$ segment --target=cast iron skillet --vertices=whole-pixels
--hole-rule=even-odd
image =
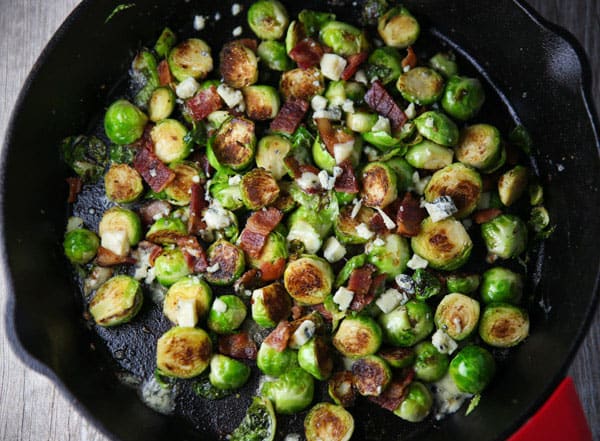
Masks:
[[[67,215],[65,177],[69,173],[60,160],[56,146],[64,136],[91,131],[107,103],[119,92],[119,82],[139,46],[152,43],[164,25],[172,26],[183,35],[192,35],[192,16],[199,13],[212,16],[218,8],[224,18],[216,24],[213,20],[202,34],[216,51],[223,41],[231,38],[231,29],[245,19],[243,15],[232,19],[229,2],[154,0],[136,2],[136,7],[122,11],[107,24],[103,22],[118,2],[87,1],[78,6],[57,32],[34,67],[19,98],[7,135],[3,170],[2,215],[3,254],[8,265],[5,272],[10,290],[7,318],[8,333],[16,351],[29,366],[51,378],[91,421],[110,438],[124,440],[211,440],[238,424],[249,401],[249,396],[203,405],[186,392],[179,403],[177,416],[165,417],[147,408],[130,389],[115,379],[116,365],[143,374],[145,368],[135,361],[153,358],[154,342],[167,325],[154,308],[146,307],[139,316],[146,328],[139,324],[121,328],[104,343],[83,325],[81,300],[60,247]],[[558,228],[529,266],[532,336],[500,363],[499,371],[477,410],[467,418],[462,411],[441,422],[410,425],[371,405],[358,406],[355,440],[439,439],[483,440],[504,439],[540,406],[560,381],[587,328],[597,302],[599,258],[595,243],[600,231],[600,211],[597,204],[600,181],[599,141],[596,118],[588,95],[590,71],[580,46],[564,31],[546,23],[519,1],[471,0],[423,0],[405,2],[426,28],[424,40],[448,43],[488,81],[488,91],[497,90],[497,97],[489,96],[488,109],[504,134],[519,119],[530,129],[538,150],[533,163],[548,188],[545,204]],[[300,8],[331,9],[343,20],[356,21],[360,7],[341,0],[327,5],[317,0],[286,5],[293,16]],[[279,433],[300,432],[301,417],[279,419]],[[118,363],[112,358],[121,350]]]

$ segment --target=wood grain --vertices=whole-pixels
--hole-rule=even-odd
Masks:
[[[57,390],[49,380],[25,367],[12,352],[7,342],[2,328],[0,328],[0,440],[34,441],[47,440],[54,441],[73,440],[102,441],[107,440],[85,421],[76,410]],[[74,0],[41,1],[37,0],[0,0],[0,29],[3,35],[0,39],[0,135],[2,139],[15,99],[28,72],[46,43],[68,14],[78,2]],[[569,29],[578,39],[591,57],[593,76],[593,96],[597,107],[600,102],[600,2],[589,0],[531,0],[531,4],[549,20]],[[598,312],[587,337],[577,355],[569,372],[574,378],[594,434],[594,439],[600,439],[600,355],[600,314]],[[5,280],[0,280],[0,318],[4,315]]]

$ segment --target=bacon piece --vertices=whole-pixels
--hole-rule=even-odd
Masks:
[[[287,346],[288,342],[292,335],[292,324],[284,320],[279,322],[276,328],[265,338],[264,343],[270,346],[279,352],[281,352],[285,350]]]
[[[420,206],[420,200],[410,192],[407,192],[401,202],[396,215],[397,232],[402,235],[408,237],[413,237],[419,234],[421,227],[421,223],[427,215],[426,210]]]
[[[160,192],[170,183],[174,180],[176,176],[175,172],[165,165],[153,152],[146,148],[143,148],[138,151],[133,163],[134,167],[149,185],[154,192]]]
[[[382,234],[387,232],[388,230],[386,226],[383,218],[380,213],[376,213],[369,219],[368,224],[369,229],[377,234]]]
[[[373,281],[372,277],[376,269],[371,265],[366,265],[362,267],[354,269],[351,274],[348,281],[348,289],[354,292],[354,296],[351,304],[350,309],[354,311],[360,311],[373,300],[374,296],[371,296],[370,291],[371,285]]]
[[[408,119],[400,107],[396,103],[390,94],[386,90],[380,81],[375,81],[365,95],[364,99],[368,106],[379,114],[386,117],[390,120],[391,126],[393,130],[400,129]]]
[[[286,101],[279,111],[275,119],[270,123],[270,130],[274,132],[283,132],[291,135],[297,130],[305,115],[309,108],[309,104],[306,100],[300,99],[291,99]]]
[[[320,314],[323,318],[324,319],[329,322],[332,322],[333,317],[330,311],[328,311],[325,307],[323,303],[318,304],[314,305],[310,308],[314,311],[315,311]]]
[[[257,52],[258,42],[256,39],[248,38],[243,38],[238,40],[236,40],[240,43],[251,50],[256,53]]]
[[[208,260],[205,251],[194,236],[185,236],[177,239],[177,244],[183,253],[187,264],[190,271],[196,273],[205,271],[208,266]]]
[[[341,79],[346,81],[352,78],[362,63],[363,63],[367,60],[368,54],[367,52],[361,52],[357,54],[351,55],[347,58],[347,64],[344,70],[341,75]]]
[[[162,86],[167,86],[174,83],[174,79],[172,75],[166,58],[159,63],[157,67],[159,80],[159,84]]]
[[[249,333],[244,331],[239,333],[219,336],[218,341],[218,349],[220,353],[234,358],[243,359],[255,360],[257,356],[257,346],[253,339],[250,337]]]
[[[162,247],[153,243],[145,240],[138,243],[138,249],[148,254],[148,263],[153,266],[155,261],[157,257],[161,255],[163,251]]]
[[[81,192],[82,188],[82,179],[78,177],[67,177],[66,181],[69,187],[69,193],[67,201],[69,203],[74,203],[77,199],[77,195]]]
[[[401,64],[403,68],[407,67],[408,65],[411,69],[417,66],[417,58],[416,54],[410,45],[407,49],[407,55],[402,59]]]
[[[335,157],[335,144],[342,144],[354,140],[354,136],[352,134],[345,131],[341,128],[334,128],[332,125],[330,120],[325,118],[318,118],[314,121],[316,122],[320,137],[330,154]]]
[[[294,304],[291,309],[292,317],[293,320],[297,320],[305,314],[305,309],[302,305]]]
[[[414,372],[411,368],[408,372],[401,376],[395,376],[385,390],[378,396],[369,396],[368,399],[388,410],[393,411],[398,408],[398,407],[404,399],[408,391],[408,387],[414,378]]]
[[[151,132],[154,126],[154,123],[148,123],[145,127],[141,137],[129,146],[138,152],[141,149],[146,149],[152,152],[154,151],[154,143],[151,137]]]
[[[286,263],[286,259],[282,258],[272,262],[264,262],[260,267],[261,276],[261,280],[265,282],[273,281],[277,280],[282,277],[284,272]]]
[[[146,227],[152,224],[161,217],[165,217],[169,215],[171,210],[171,206],[168,202],[161,200],[156,200],[148,203],[140,207],[138,211],[142,222]]]
[[[342,174],[337,177],[335,183],[334,187],[336,191],[348,193],[355,194],[359,192],[359,188],[358,181],[355,174],[350,160],[348,159],[337,165],[342,169]]]
[[[100,266],[106,267],[109,266],[113,266],[123,264],[135,264],[136,260],[128,255],[126,256],[121,256],[116,254],[110,250],[100,246],[98,249],[96,257],[96,263]]]
[[[211,85],[210,87],[200,91],[185,102],[185,106],[191,116],[197,121],[203,120],[205,118],[211,113],[221,108],[223,104],[221,97],[219,95],[215,86]]]
[[[473,219],[475,223],[480,224],[490,221],[495,218],[502,214],[502,210],[495,208],[491,208],[487,209],[481,210],[476,211],[473,215]]]
[[[289,54],[289,57],[297,63],[300,68],[305,69],[318,65],[324,53],[324,49],[318,42],[311,38],[307,37],[296,44]]]
[[[240,247],[250,256],[254,258],[259,258],[267,238],[270,233],[279,223],[283,217],[282,212],[275,208],[271,207],[265,210],[261,210],[254,213],[248,218],[246,225],[240,236]]]
[[[207,154],[201,154],[198,159],[198,163],[200,166],[207,179],[213,176],[215,170],[214,169],[210,164],[206,155]]]
[[[259,270],[255,269],[250,269],[241,275],[239,279],[235,282],[234,286],[234,290],[238,292],[247,289],[251,289],[258,288],[261,284],[261,274]]]
[[[193,235],[201,233],[199,232],[207,227],[202,217],[203,210],[207,208],[208,204],[205,198],[204,190],[201,184],[196,183],[191,186],[190,211],[187,225],[188,233]]]

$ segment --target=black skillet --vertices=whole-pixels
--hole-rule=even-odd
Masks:
[[[61,242],[68,212],[64,179],[69,173],[58,157],[57,143],[67,135],[92,131],[107,103],[124,89],[122,79],[135,52],[142,44],[151,44],[165,24],[173,27],[182,35],[192,35],[192,17],[199,13],[212,17],[218,9],[223,17],[218,23],[211,19],[201,35],[215,48],[231,37],[231,29],[244,21],[244,14],[232,18],[229,2],[155,0],[137,1],[136,6],[118,13],[107,25],[103,22],[119,1],[87,1],[78,6],[52,39],[34,67],[19,98],[7,135],[3,170],[2,231],[7,280],[10,291],[7,318],[8,333],[16,351],[30,367],[50,377],[109,438],[124,440],[211,440],[235,426],[241,418],[253,392],[251,384],[239,398],[205,403],[184,390],[175,416],[162,416],[143,405],[134,391],[115,379],[115,372],[126,369],[145,376],[151,369],[155,340],[167,324],[150,302],[133,324],[99,336],[84,326],[81,297],[62,253]],[[600,232],[598,197],[600,174],[598,127],[588,93],[590,72],[581,48],[567,32],[547,24],[519,1],[422,0],[405,2],[425,26],[423,50],[446,43],[461,55],[461,66],[466,72],[478,70],[488,83],[488,100],[483,118],[489,118],[505,132],[520,119],[530,130],[537,148],[533,164],[547,187],[546,206],[558,229],[528,265],[532,330],[530,339],[509,354],[500,354],[499,370],[476,412],[465,418],[463,410],[443,421],[411,425],[369,404],[360,404],[354,413],[358,420],[355,440],[443,439],[482,440],[503,439],[516,430],[546,399],[563,376],[589,324],[596,305],[599,261],[596,242]],[[340,0],[326,4],[315,0],[286,3],[292,16],[302,8],[331,9],[343,20],[355,22],[361,6]],[[301,417],[279,419],[279,433],[300,432]],[[87,213],[86,219],[93,223],[98,213]]]

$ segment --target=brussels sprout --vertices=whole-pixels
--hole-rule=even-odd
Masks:
[[[487,124],[476,124],[467,127],[462,130],[458,144],[455,150],[457,160],[467,165],[478,169],[485,173],[490,173],[498,169],[504,164],[506,157],[506,153],[501,139],[499,130],[495,127]]]
[[[241,182],[241,178],[239,176],[235,177],[230,177],[226,172],[217,172],[210,182],[209,189],[211,196],[217,200],[221,205],[224,208],[228,210],[236,210],[244,206],[242,200],[239,182]]]
[[[473,118],[479,111],[485,100],[485,95],[483,87],[478,79],[472,78],[462,77],[455,75],[448,78],[441,102],[443,108],[450,116],[463,121]]]
[[[547,238],[550,233],[554,230],[554,227],[546,228],[549,226],[550,220],[549,214],[546,208],[542,206],[533,207],[530,213],[530,218],[528,224],[533,230],[536,234],[536,239],[543,239]]]
[[[222,295],[214,300],[213,304],[209,312],[207,322],[208,328],[219,334],[226,334],[234,332],[242,323],[246,317],[247,311],[245,304],[241,299],[234,295]]]
[[[520,198],[527,188],[528,175],[528,171],[526,167],[518,165],[512,169],[504,173],[498,180],[498,192],[501,202],[507,207],[512,205]]]
[[[387,132],[382,130],[374,131],[362,133],[362,138],[369,144],[384,152],[388,152],[392,151],[392,149],[400,147],[402,145],[402,141],[398,138],[394,137]]]
[[[446,167],[452,163],[454,153],[452,149],[447,148],[425,139],[419,143],[410,147],[407,152],[405,157],[407,162],[416,168],[428,170],[437,170]]]
[[[305,418],[304,423],[305,434],[307,441],[320,441],[324,440],[331,441],[350,441],[354,430],[354,420],[351,414],[342,407],[329,403],[322,402],[315,405],[309,412]]]
[[[137,107],[128,101],[123,99],[116,101],[107,109],[104,120],[104,125],[105,133],[111,141],[117,144],[131,144],[141,137],[148,119],[146,115]]]
[[[421,105],[427,105],[436,102],[441,96],[444,90],[444,81],[441,75],[434,70],[426,67],[416,67],[404,73],[399,77],[396,86],[404,99],[410,102]]]
[[[480,292],[482,299],[485,303],[500,302],[515,304],[519,303],[522,295],[523,287],[523,282],[520,275],[508,269],[500,267],[496,267],[488,270],[484,273]]]
[[[104,172],[106,162],[106,155],[107,149],[105,145],[101,140],[94,136],[85,136],[81,135],[66,138],[61,141],[60,149],[64,162],[74,170],[84,183],[95,182],[101,177]]]
[[[446,279],[446,287],[449,293],[455,293],[470,294],[476,291],[480,284],[480,276],[477,274],[450,274]]]
[[[276,282],[259,289],[253,291],[252,298],[252,318],[259,326],[266,327],[275,327],[280,321],[288,318],[291,310],[291,301],[289,296],[280,282]]]
[[[359,268],[365,265],[367,261],[367,257],[366,254],[358,254],[348,259],[336,277],[335,282],[335,287],[338,288],[344,284],[347,281],[354,269]]]
[[[428,202],[432,202],[441,196],[447,196],[451,197],[458,211],[453,215],[459,219],[464,218],[474,211],[479,201],[482,191],[482,181],[480,176],[475,170],[460,163],[453,163],[436,172],[426,186],[424,192],[425,197]]]
[[[229,86],[236,89],[240,89],[253,84],[258,80],[258,60],[253,50],[247,46],[240,40],[236,40],[225,44],[222,48],[220,54],[220,64],[219,69],[224,82]]]
[[[179,238],[187,235],[187,226],[180,218],[170,217],[165,218],[161,218],[154,222],[146,234],[146,239],[154,243],[164,245],[171,244],[175,244]]]
[[[355,400],[356,394],[353,386],[354,380],[352,373],[349,371],[336,372],[328,381],[328,393],[332,400],[338,405],[345,407],[349,407],[353,405]]]
[[[426,382],[434,382],[440,380],[447,372],[449,364],[449,359],[447,355],[439,352],[433,344],[429,342],[421,342],[415,347],[416,359],[414,367],[415,377],[417,379]]]
[[[172,249],[165,249],[162,254],[155,259],[154,268],[156,279],[164,286],[172,286],[174,283],[190,274],[190,270],[188,266],[183,252],[177,248]]]
[[[225,390],[232,389],[236,389],[242,387],[247,381],[251,373],[250,368],[241,362],[221,354],[216,354],[211,358],[210,365],[210,370],[209,379],[211,384],[216,388]]]
[[[256,143],[255,126],[253,122],[247,119],[239,117],[234,117],[222,124],[209,144],[219,164],[223,166],[229,167],[234,170],[242,170],[248,167],[251,163],[254,157]]]
[[[396,80],[399,78],[403,71],[402,62],[401,57],[397,49],[388,46],[384,46],[374,50],[369,56],[368,61],[369,64],[366,69],[366,73],[369,78],[377,77],[384,85]]]
[[[435,317],[435,323],[438,329],[442,329],[453,339],[459,341],[463,340],[470,336],[478,324],[480,313],[480,307],[479,302],[465,295],[458,293],[452,293],[445,296],[439,304],[436,310]]]
[[[430,334],[434,327],[432,310],[425,302],[415,300],[412,300],[388,313],[379,316],[379,322],[382,328],[385,341],[395,346],[407,347],[412,346],[422,340]]]
[[[287,12],[284,6],[278,0],[258,0],[252,4],[248,10],[247,17],[248,23],[253,32],[260,38],[266,40],[277,40],[282,37],[288,25],[289,21]]]
[[[257,355],[257,367],[266,375],[278,377],[298,366],[297,352],[289,348],[285,348],[283,351],[279,351],[263,341]]]
[[[392,376],[391,370],[384,359],[375,355],[369,355],[360,358],[352,364],[352,373],[354,377],[354,384],[360,394],[364,396],[379,396],[390,383]]]
[[[163,305],[163,314],[173,323],[179,326],[183,326],[188,317],[196,318],[195,322],[207,315],[212,299],[212,292],[210,286],[197,276],[189,276],[179,280],[172,285],[166,293]],[[195,307],[191,312],[186,309],[190,303]]]
[[[262,41],[258,47],[257,51],[260,61],[264,62],[270,69],[277,71],[286,71],[293,68],[292,60],[287,55],[285,45],[277,41],[270,40],[268,41]]]
[[[361,133],[365,133],[369,132],[376,123],[378,119],[378,115],[374,113],[370,113],[361,111],[359,111],[352,113],[346,113],[346,126],[351,130],[355,132]]]
[[[316,137],[312,147],[312,156],[315,164],[320,168],[327,171],[327,172],[332,174],[333,168],[336,164],[336,160],[329,152],[320,137]]]
[[[313,37],[317,36],[321,28],[327,23],[336,19],[335,14],[324,12],[308,10],[305,9],[300,12],[298,17],[303,26],[307,36]]]
[[[258,210],[271,204],[279,197],[279,187],[277,182],[269,171],[261,168],[255,168],[243,176],[240,185],[242,200],[245,206],[250,210]]]
[[[132,84],[134,91],[134,103],[141,108],[145,109],[152,93],[155,88],[159,86],[159,80],[156,60],[153,54],[146,50],[142,50],[137,54],[132,63],[130,73]]]
[[[306,37],[305,29],[303,24],[298,21],[293,20],[289,25],[286,33],[285,40],[285,48],[288,55],[292,50],[300,41]]]
[[[406,191],[413,186],[413,176],[415,171],[413,167],[403,158],[393,158],[385,162],[389,167],[396,172],[397,178],[397,183],[398,193],[400,194]]]
[[[413,274],[412,279],[414,281],[415,293],[415,297],[420,300],[424,300],[437,295],[440,293],[442,288],[441,283],[437,277],[426,270],[419,267]]]
[[[443,53],[438,51],[429,61],[431,67],[440,73],[446,78],[457,75],[458,71],[458,67],[456,62],[454,53],[450,52]]]
[[[280,91],[285,101],[292,99],[303,99],[309,101],[316,95],[320,95],[325,91],[324,83],[324,79],[323,75],[319,69],[313,68],[304,69],[298,68],[286,71],[282,74],[280,82]]]
[[[119,207],[112,207],[107,210],[104,213],[98,227],[99,235],[102,238],[108,234],[119,231],[123,231],[129,244],[132,246],[137,244],[141,240],[142,230],[140,219],[136,213],[127,209]]]
[[[346,23],[335,21],[329,21],[320,28],[320,37],[324,44],[332,49],[334,53],[343,56],[348,56],[356,54],[365,50],[368,48],[368,42],[364,32]]]
[[[407,348],[390,347],[379,350],[378,355],[383,359],[393,368],[399,369],[411,366],[413,365],[416,358],[416,354],[412,348]]]
[[[245,268],[245,260],[243,250],[237,246],[222,239],[215,242],[209,247],[207,251],[209,263],[209,268],[205,275],[206,280],[211,284],[220,286],[233,284],[242,274]]]
[[[100,286],[89,305],[89,312],[98,326],[109,327],[129,322],[139,311],[143,302],[143,296],[140,283],[131,277],[124,275],[119,275],[109,279]]]
[[[495,373],[495,361],[491,354],[485,349],[479,346],[473,345],[469,345],[460,350],[450,363],[449,372],[459,390],[466,393],[475,394],[482,392],[490,381]]]
[[[84,228],[77,228],[66,233],[63,245],[65,255],[73,264],[86,264],[94,258],[98,250],[100,243],[98,236],[93,232]]]
[[[188,156],[191,151],[191,145],[187,140],[186,136],[188,132],[186,128],[179,121],[172,119],[166,119],[161,121],[153,127],[150,134],[154,145],[154,151],[157,157],[162,161],[166,163],[170,163],[183,160]]]
[[[397,198],[397,179],[396,174],[387,164],[380,162],[371,162],[364,167],[361,174],[362,185],[361,196],[364,205],[371,207],[384,208]]]
[[[426,386],[419,382],[413,381],[408,387],[408,392],[406,397],[394,411],[394,414],[407,421],[412,422],[419,422],[425,419],[429,414],[433,405],[433,398],[430,392]]]
[[[174,32],[169,28],[165,27],[156,42],[154,47],[154,51],[162,58],[166,58],[169,52],[176,42],[176,36]]]
[[[527,243],[527,228],[524,222],[518,216],[507,214],[503,214],[481,225],[481,232],[489,254],[505,259],[516,257],[525,251]]]
[[[529,186],[528,190],[530,198],[530,204],[533,206],[539,205],[543,203],[544,199],[543,187],[537,182],[532,182]]]
[[[471,253],[473,244],[469,236],[461,222],[451,218],[447,218],[437,222],[432,222],[431,218],[427,218],[422,222],[420,233],[411,239],[411,247],[416,254],[427,260],[432,268],[449,271],[456,269],[465,264]]]
[[[459,137],[459,131],[455,123],[443,113],[435,111],[428,111],[423,113],[413,120],[420,134],[424,137],[440,145],[453,147],[458,143]]]
[[[362,225],[366,227],[371,219],[375,214],[374,210],[368,207],[362,206],[353,218],[352,214],[355,206],[347,205],[340,210],[339,216],[335,219],[334,226],[334,231],[337,239],[343,244],[364,244],[372,237],[372,233],[368,235],[363,234],[361,226]]]
[[[396,6],[388,11],[378,19],[377,31],[387,46],[399,48],[405,48],[413,44],[418,38],[420,31],[420,27],[417,21],[404,6]]]
[[[168,55],[168,64],[171,72],[178,81],[182,81],[189,77],[199,80],[205,78],[209,72],[213,70],[213,60],[211,54],[211,50],[208,44],[200,39],[192,38],[183,41],[173,48]]]
[[[240,425],[234,431],[228,439],[231,441],[273,441],[276,433],[276,420],[273,406],[268,399],[261,397],[254,397],[252,403],[248,409],[246,414]]]
[[[259,140],[256,155],[256,162],[257,166],[263,168],[272,174],[275,179],[279,180],[286,175],[286,171],[285,165],[283,161],[288,154],[292,149],[292,144],[288,139],[278,135],[267,135]]]
[[[284,281],[285,287],[289,294],[296,300],[304,304],[312,305],[322,303],[331,291],[333,283],[333,272],[329,263],[325,260],[316,256],[310,255],[306,255],[296,260],[288,263],[284,273]]]
[[[377,352],[382,342],[382,329],[373,318],[365,315],[360,315],[352,317],[348,317],[341,322],[338,329],[333,338],[333,344],[338,351],[343,355],[347,357],[361,357],[374,354]]]
[[[175,174],[175,179],[166,186],[164,191],[170,203],[174,205],[183,206],[190,204],[191,198],[191,190],[194,185],[199,182],[201,172],[194,163],[176,163],[170,165],[171,170],[173,170]]]
[[[280,278],[288,256],[286,242],[284,237],[280,233],[273,231],[268,235],[267,240],[259,257],[257,258],[248,256],[248,263],[250,267],[258,269],[261,271],[261,279],[264,281],[268,281],[275,280]]]
[[[331,81],[328,86],[324,96],[327,100],[329,102],[329,106],[342,106],[346,99],[345,80],[338,80],[336,81]]]
[[[200,375],[208,366],[212,355],[212,344],[209,335],[202,329],[190,327],[173,327],[159,338],[157,344],[157,367],[162,375],[171,377],[187,379]]]
[[[479,334],[483,341],[488,344],[495,347],[506,348],[515,346],[524,340],[529,335],[529,319],[525,310],[510,304],[504,303],[493,303],[485,307],[479,327]]]
[[[410,258],[410,250],[408,244],[404,238],[396,234],[388,234],[383,239],[383,244],[379,245],[374,241],[368,243],[365,248],[368,262],[375,266],[381,274],[385,274],[388,280],[392,280],[398,275],[405,271],[407,262]]]
[[[272,119],[276,117],[279,111],[280,105],[280,100],[276,89],[271,86],[261,85],[251,85],[243,88],[244,101],[245,103],[247,116],[251,119],[260,121]]]
[[[298,362],[300,366],[318,380],[325,380],[330,377],[333,369],[333,360],[330,353],[330,348],[323,338],[324,337],[316,336],[300,347],[298,351]]]
[[[273,404],[277,413],[286,414],[291,414],[299,412],[307,408],[313,400],[314,392],[314,381],[312,376],[301,368],[297,367],[286,372],[275,381],[265,383],[262,388],[261,394],[270,400]]]
[[[171,88],[166,86],[156,88],[151,94],[148,105],[148,116],[151,121],[156,122],[166,119],[171,115],[175,108],[176,98],[175,94]]]

